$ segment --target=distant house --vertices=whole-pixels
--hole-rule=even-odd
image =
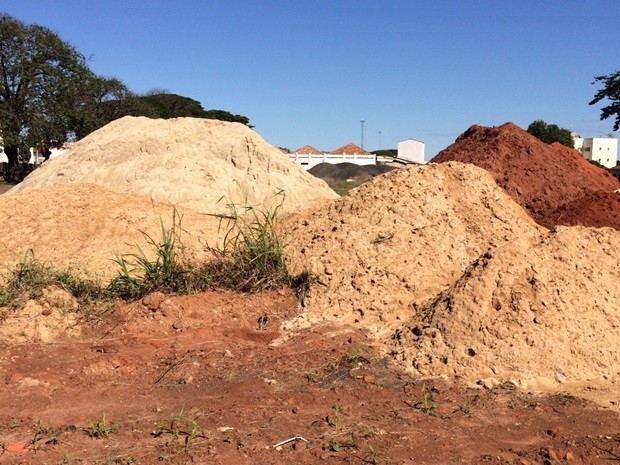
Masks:
[[[302,147],[289,154],[289,157],[304,169],[308,170],[321,163],[327,163],[334,164],[347,162],[359,165],[376,165],[376,155],[370,153],[359,147],[354,144],[350,143],[331,152],[323,152],[309,145]]]
[[[620,164],[618,164],[618,165],[610,169],[609,171],[619,182],[620,180]]]
[[[609,169],[614,167],[617,165],[618,155],[618,139],[612,137],[602,138],[588,138],[574,137],[575,149],[581,152],[585,159],[597,162]]]

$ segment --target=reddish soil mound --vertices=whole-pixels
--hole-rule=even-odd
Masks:
[[[590,193],[583,197],[573,201],[564,204],[554,211],[551,216],[557,225],[586,225],[592,227],[612,227],[620,231],[620,194],[612,192],[603,192],[599,191]]]
[[[563,204],[577,201],[598,191],[610,192],[620,188],[620,183],[607,172],[589,163],[576,151],[558,144],[547,145],[512,123],[506,123],[498,127],[485,127],[474,125],[456,139],[455,143],[439,153],[431,161],[437,163],[456,161],[474,164],[485,169],[491,173],[499,185],[504,188],[513,199],[527,210],[538,223],[547,227],[552,227],[557,224],[555,213]],[[581,216],[579,211],[573,214],[574,222],[568,223],[562,220],[561,224],[576,224],[588,226],[608,226],[617,227],[617,219],[613,220],[604,209],[595,209],[602,214],[594,219],[594,213]],[[615,210],[616,216],[620,210]]]

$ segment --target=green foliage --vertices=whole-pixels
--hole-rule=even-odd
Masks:
[[[425,386],[422,391],[422,397],[421,401],[414,405],[415,408],[421,412],[429,414],[433,413],[436,407],[436,405],[432,391]]]
[[[393,157],[393,158],[397,157],[398,153],[398,149],[384,149],[380,150],[376,150],[371,152],[371,153],[376,155],[379,156]]]
[[[183,263],[179,254],[182,248],[179,239],[179,233],[181,229],[181,218],[174,209],[172,226],[168,230],[160,220],[161,239],[158,243],[152,237],[145,233],[143,234],[154,256],[153,260],[149,258],[142,248],[136,246],[136,253],[118,256],[115,260],[119,267],[119,274],[112,280],[107,289],[112,294],[124,298],[138,298],[156,290],[167,292],[185,293],[189,290],[191,279],[190,266]]]
[[[184,438],[184,448],[187,450],[191,445],[195,438],[199,438],[208,439],[208,435],[203,431],[196,419],[188,415],[185,411],[185,406],[183,406],[178,414],[173,415],[168,424],[158,426],[152,433],[153,437],[158,437],[165,433],[173,435],[175,439]]]
[[[618,130],[620,126],[620,71],[617,71],[608,75],[599,76],[595,77],[593,84],[599,82],[603,84],[603,88],[598,91],[589,105],[593,105],[598,103],[604,99],[607,99],[610,103],[602,108],[600,119],[603,120],[611,117],[615,117],[613,128],[614,132]]]
[[[256,292],[283,285],[290,286],[294,284],[301,286],[311,277],[307,274],[296,278],[290,276],[285,265],[282,247],[277,230],[278,216],[284,197],[281,192],[281,201],[273,208],[257,208],[248,204],[239,205],[231,203],[227,204],[228,214],[211,215],[220,218],[220,227],[223,221],[227,223],[227,231],[221,248],[210,248],[217,258],[208,268],[212,281],[223,287],[238,290],[244,292]]]
[[[110,422],[106,419],[106,412],[104,411],[100,419],[95,422],[89,419],[89,426],[85,430],[86,434],[90,437],[95,439],[108,438],[114,429],[114,424]]]
[[[29,445],[36,451],[40,450],[42,447],[50,445],[56,445],[60,443],[60,438],[64,431],[62,428],[58,428],[47,426],[40,422],[38,422],[36,426],[35,431],[33,438],[29,441]]]
[[[544,142],[550,144],[554,142],[558,142],[570,148],[574,148],[574,140],[570,130],[564,129],[554,124],[549,124],[542,120],[536,120],[528,126],[527,132]]]
[[[78,277],[72,270],[59,271],[37,259],[31,249],[24,256],[14,269],[10,271],[6,284],[0,288],[0,307],[16,308],[23,304],[26,299],[32,298],[41,293],[42,289],[54,285],[62,288],[78,299],[91,300],[105,298],[105,293],[98,282]],[[4,316],[0,314],[0,319]]]
[[[249,123],[249,119],[241,115],[235,115],[223,110],[205,110],[199,101],[181,95],[173,94],[160,90],[154,90],[143,96],[135,97],[138,104],[134,108],[141,108],[142,115],[154,118],[161,118],[166,119],[180,117],[191,117],[222,120],[220,121],[237,122],[252,127]]]

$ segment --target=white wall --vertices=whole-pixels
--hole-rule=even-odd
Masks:
[[[413,139],[407,139],[409,140],[402,141],[398,143],[398,153],[397,158],[420,164],[424,163],[424,143]]]
[[[372,154],[367,155],[365,154],[306,154],[290,153],[289,156],[296,164],[307,170],[321,163],[326,163],[335,164],[347,162],[362,166],[376,164],[376,155]]]
[[[614,138],[575,138],[575,149],[579,150],[586,159],[596,161],[607,168],[612,168],[617,165],[618,153],[618,139]]]

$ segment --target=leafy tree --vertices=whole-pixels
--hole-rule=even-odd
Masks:
[[[603,88],[598,91],[589,105],[593,105],[604,99],[608,99],[611,103],[601,109],[601,120],[606,119],[612,116],[615,116],[615,121],[613,126],[613,130],[616,131],[620,128],[620,71],[605,76],[596,76],[593,85],[597,82],[603,83]]]
[[[237,122],[245,125],[251,128],[255,126],[250,125],[247,117],[241,115],[229,113],[228,111],[211,109],[204,112],[204,116],[205,118],[231,122]]]
[[[550,144],[554,142],[558,142],[570,148],[574,148],[574,140],[571,131],[560,127],[554,124],[549,124],[542,120],[536,120],[528,126],[527,132],[544,142]]]
[[[94,75],[86,64],[86,58],[69,44],[61,40],[56,33],[45,27],[36,24],[28,25],[9,15],[3,13],[0,17],[0,132],[9,162],[6,175],[6,180],[12,180],[20,161],[20,152],[23,158],[29,155],[28,146],[48,147],[55,142],[65,142],[69,134],[76,133],[76,125],[81,121],[85,127],[89,125],[83,112],[90,109],[97,99],[104,100],[113,87],[118,92],[126,90],[120,81],[100,78]],[[84,133],[85,129],[77,132]]]
[[[164,90],[156,89],[134,99],[138,102],[134,106],[144,112],[139,115],[155,118],[161,118],[166,119],[180,117],[192,117],[199,118],[214,119],[231,122],[238,122],[251,128],[248,117],[240,115],[235,115],[223,110],[205,110],[200,102],[185,96],[170,93]]]

